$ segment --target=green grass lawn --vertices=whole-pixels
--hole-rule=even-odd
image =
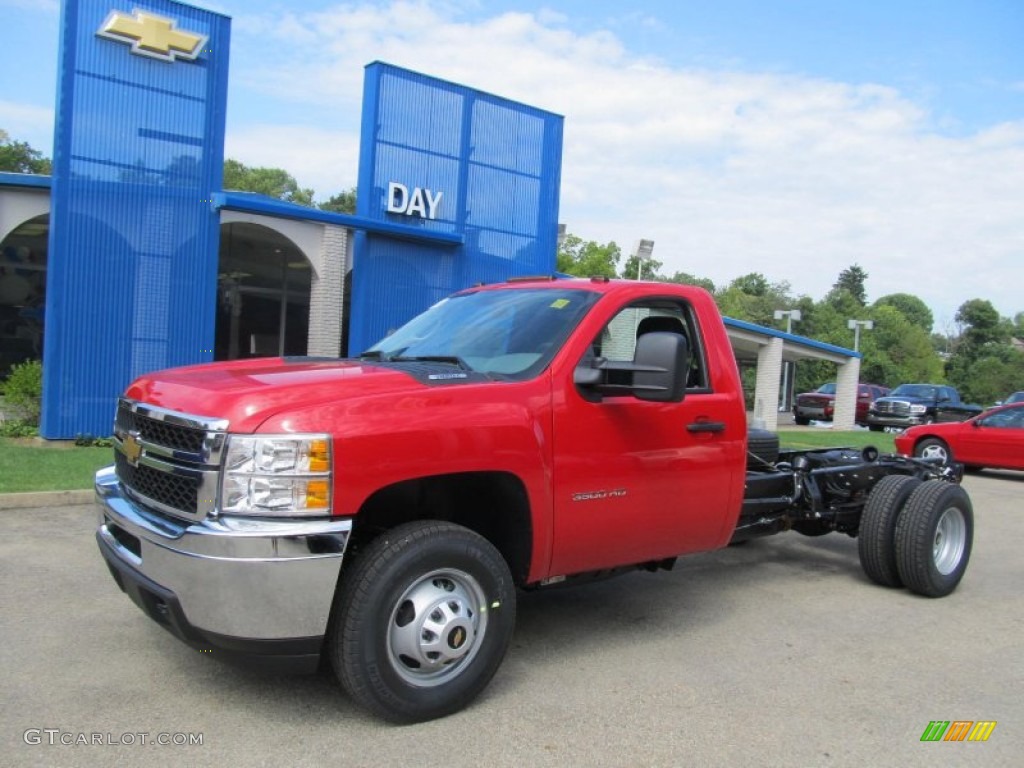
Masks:
[[[788,430],[780,429],[779,433],[781,449],[809,449],[839,447],[863,448],[870,445],[875,447],[882,453],[895,453],[894,434],[859,430],[834,432],[829,429],[820,429]]]
[[[109,447],[87,447],[31,441],[21,441],[0,437],[0,493],[60,490],[90,489],[93,485],[93,476],[97,469],[113,463],[113,449]]]

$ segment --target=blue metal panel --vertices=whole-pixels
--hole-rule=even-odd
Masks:
[[[412,239],[399,240],[382,231],[356,234],[349,353],[358,353],[445,295],[478,282],[499,282],[518,275],[553,273],[555,268],[563,119],[556,115],[465,87],[377,62],[366,67],[357,208],[359,218],[388,222],[401,229],[459,236],[464,244],[445,249]],[[410,203],[417,189],[423,193],[424,206],[430,206],[428,194],[441,195],[431,218],[413,206],[413,214],[389,211],[387,204],[404,198],[389,194],[395,182],[408,190]]]
[[[68,0],[63,5],[46,310],[42,434],[49,438],[110,434],[115,397],[136,376],[149,370],[212,359],[220,219],[210,200],[221,185],[230,21],[226,17],[169,0],[149,0],[140,6],[123,0]],[[139,56],[131,39],[145,33],[135,8],[173,21],[176,32],[205,36],[205,44],[195,46],[195,59],[168,51],[162,59],[158,44],[143,36]],[[119,11],[112,39],[100,35]]]

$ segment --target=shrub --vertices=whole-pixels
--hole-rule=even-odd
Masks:
[[[0,384],[0,391],[3,395],[7,405],[16,409],[24,422],[36,425],[39,419],[42,388],[42,364],[37,359],[14,365],[6,381]]]
[[[35,437],[39,434],[37,426],[22,420],[0,420],[0,437],[17,438]]]

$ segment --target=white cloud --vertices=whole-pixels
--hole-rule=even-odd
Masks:
[[[25,142],[46,155],[50,156],[53,137],[54,109],[0,99],[0,125],[9,135],[12,140]]]
[[[275,30],[281,45],[260,71],[248,73],[247,85],[293,103],[358,111],[363,65],[379,59],[548,109],[566,116],[561,218],[576,235],[629,247],[641,236],[656,240],[655,254],[667,271],[684,270],[723,283],[752,270],[792,284],[795,291],[821,298],[844,268],[856,262],[868,272],[871,298],[898,291],[915,292],[931,305],[938,318],[952,315],[959,303],[974,297],[990,298],[1004,315],[1024,309],[1024,301],[1005,278],[1024,258],[1024,123],[1002,125],[973,136],[951,138],[931,133],[928,112],[892,88],[771,74],[731,71],[676,70],[627,50],[611,32],[575,34],[571,18],[509,12],[471,23],[456,11],[414,1],[380,6],[338,6],[318,14],[291,14],[281,28],[264,18],[262,31]],[[249,44],[245,35],[237,36],[235,47]]]

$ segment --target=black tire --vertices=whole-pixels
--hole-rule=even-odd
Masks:
[[[328,640],[328,649],[335,672],[346,691],[359,704],[380,717],[398,723],[420,722],[451,714],[468,705],[487,685],[504,659],[515,623],[515,590],[507,564],[498,551],[484,538],[461,526],[435,521],[422,521],[401,525],[373,540],[343,574]]]
[[[877,584],[888,587],[901,587],[903,583],[898,570],[895,541],[895,530],[899,516],[911,495],[921,484],[921,480],[913,476],[889,475],[881,479],[870,492],[861,517],[858,535],[858,553],[862,568],[867,576]]]
[[[756,429],[748,429],[748,468],[755,469],[764,469],[775,464],[779,455],[779,440],[778,435],[768,430]]]
[[[919,458],[923,458],[940,459],[943,466],[947,466],[953,462],[953,455],[947,443],[938,438],[925,438],[917,443],[914,448],[914,455]]]
[[[973,540],[973,509],[968,495],[960,486],[939,480],[931,480],[923,483],[914,491],[897,521],[895,539],[898,571],[905,585],[913,592],[928,597],[944,597],[956,588],[963,576],[969,561]]]

